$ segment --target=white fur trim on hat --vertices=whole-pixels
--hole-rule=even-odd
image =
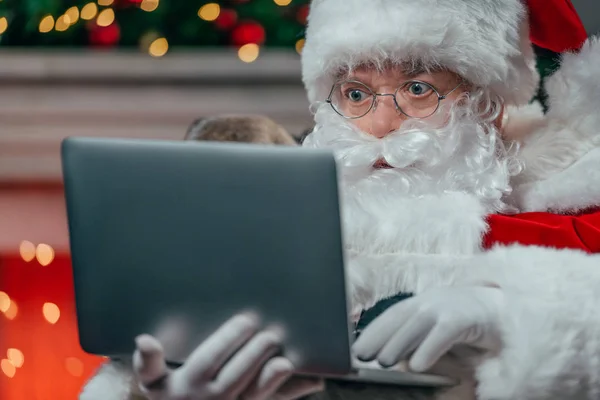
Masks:
[[[531,100],[538,86],[539,76],[535,66],[535,56],[530,42],[527,12],[520,0],[313,0],[309,13],[305,44],[302,54],[302,74],[310,102],[326,100],[336,75],[342,69],[354,67],[361,63],[390,61],[400,63],[416,61],[432,67],[440,66],[455,72],[475,85],[488,87],[511,105],[522,105]]]

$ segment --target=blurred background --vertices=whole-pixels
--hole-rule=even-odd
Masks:
[[[308,0],[221,0],[215,1],[178,0],[0,0],[0,400],[75,400],[81,386],[103,359],[83,354],[78,345],[59,154],[60,141],[67,136],[87,136],[182,139],[189,124],[196,118],[224,113],[250,113],[267,115],[283,125],[291,134],[299,134],[310,126],[311,118],[300,78],[299,52],[302,48]]]
[[[303,34],[308,8],[307,0],[0,0],[0,400],[75,400],[81,386],[103,360],[83,353],[78,345],[59,154],[60,141],[67,136],[89,136],[182,139],[189,124],[198,117],[227,113],[247,113],[268,115],[296,136],[311,126],[311,118],[300,78],[299,54],[304,44]],[[600,31],[600,6],[596,0],[573,0],[590,34]],[[539,51],[539,69],[546,74],[556,67],[557,55]]]

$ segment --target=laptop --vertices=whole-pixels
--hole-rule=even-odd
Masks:
[[[166,330],[176,330],[176,340],[165,345],[165,355],[170,364],[181,365],[193,349],[233,315],[247,310],[258,314],[265,326],[276,325],[285,331],[284,355],[290,358],[301,374],[323,376],[331,379],[415,386],[445,386],[457,383],[448,377],[358,366],[351,358],[352,324],[349,319],[335,159],[330,151],[233,143],[187,142],[93,138],[66,138],[61,147],[80,344],[87,353],[118,358],[130,356],[134,350],[134,337],[142,333],[159,335]]]

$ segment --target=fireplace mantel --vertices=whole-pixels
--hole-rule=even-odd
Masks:
[[[0,184],[31,182],[61,182],[59,151],[60,140],[68,136],[89,136],[168,139],[178,140],[182,138],[189,123],[198,117],[226,113],[258,113],[268,115],[285,126],[293,134],[298,134],[311,125],[311,118],[301,81],[299,55],[288,52],[273,52],[262,54],[256,62],[248,64],[241,62],[233,52],[173,52],[158,60],[141,53],[59,52],[34,52],[18,50],[5,50],[0,53],[0,167]]]

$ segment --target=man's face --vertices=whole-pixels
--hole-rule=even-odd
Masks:
[[[321,103],[315,114],[316,129],[304,140],[304,147],[333,149],[340,166],[343,192],[352,197],[367,199],[370,193],[378,197],[412,197],[456,191],[472,193],[480,197],[494,209],[501,208],[500,198],[508,187],[508,169],[504,149],[494,122],[499,109],[491,94],[484,89],[471,87],[455,74],[447,71],[409,74],[400,67],[391,67],[380,70],[370,67],[362,67],[340,77],[331,92],[330,101]]]
[[[361,67],[348,74],[341,76],[332,93],[332,102],[338,111],[348,117],[350,122],[363,132],[378,138],[382,138],[398,130],[404,122],[412,117],[426,119],[437,110],[438,105],[445,105],[454,103],[467,90],[466,86],[456,74],[448,71],[431,72],[431,73],[420,72],[408,74],[398,66],[385,68],[381,72],[372,67]],[[448,107],[441,110],[448,114]],[[439,96],[447,96],[442,101]],[[385,94],[383,97],[372,94]]]

